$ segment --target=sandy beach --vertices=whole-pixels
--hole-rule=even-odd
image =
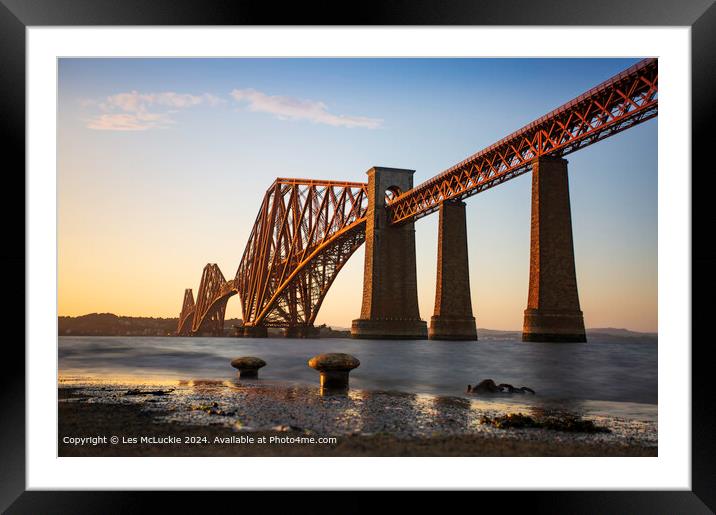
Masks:
[[[58,456],[657,456],[656,422],[590,415],[564,411],[554,412],[501,398],[471,399],[390,391],[372,391],[352,389],[345,393],[322,395],[317,387],[256,381],[178,381],[165,384],[144,384],[112,383],[84,378],[62,378],[58,389],[59,437]],[[499,428],[488,422],[507,414],[523,415],[537,421],[567,418],[588,422],[597,432],[567,431],[530,427]]]

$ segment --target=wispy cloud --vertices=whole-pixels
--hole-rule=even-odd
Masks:
[[[350,128],[357,127],[372,129],[380,127],[384,123],[382,119],[359,116],[338,115],[329,112],[326,104],[319,101],[307,100],[286,96],[274,96],[252,89],[233,89],[231,95],[237,102],[244,102],[248,104],[248,109],[255,112],[262,112],[272,114],[282,120],[306,120],[317,123],[340,127],[346,127]]]
[[[116,114],[102,114],[88,120],[86,127],[91,129],[98,130],[133,131],[143,131],[154,128],[163,128],[175,122],[167,114],[159,113],[137,113],[133,114],[127,113],[118,113]]]
[[[84,99],[80,101],[82,107],[96,111],[86,120],[86,127],[95,130],[124,131],[144,131],[152,129],[165,128],[175,123],[173,115],[181,110],[203,105],[213,107],[223,104],[226,100],[209,93],[195,94],[171,92],[146,93],[135,90],[111,95],[100,100]],[[315,123],[339,127],[376,129],[382,125],[383,119],[335,114],[329,111],[327,105],[320,101],[300,99],[288,96],[269,95],[253,89],[234,89],[230,94],[235,101],[246,104],[250,111],[272,114],[282,120],[305,120]]]
[[[179,110],[200,105],[216,106],[226,101],[219,97],[208,93],[197,95],[172,92],[148,93],[141,93],[137,91],[132,91],[109,96],[100,101],[84,100],[80,103],[85,107],[94,107],[100,111],[87,121],[87,128],[98,130],[133,131],[143,131],[156,128],[164,128],[174,123],[171,115]]]

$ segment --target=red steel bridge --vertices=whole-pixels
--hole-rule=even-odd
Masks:
[[[368,183],[279,178],[267,189],[235,276],[227,281],[216,264],[207,264],[203,271],[196,301],[190,288],[186,290],[177,330],[177,335],[222,334],[225,309],[229,297],[239,294],[247,335],[252,327],[260,334],[266,327],[297,328],[312,328],[323,299],[338,273],[358,247],[366,241],[366,224],[373,208]],[[404,191],[391,187],[381,202],[385,210],[385,224],[391,227],[400,227],[439,210],[443,204],[462,200],[534,169],[540,159],[562,157],[656,117],[658,113],[658,68],[656,59],[645,59],[423,183]]]

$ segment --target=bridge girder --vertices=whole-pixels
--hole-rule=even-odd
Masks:
[[[443,201],[451,199],[464,199],[529,171],[536,158],[548,156],[564,156],[657,116],[658,112],[658,59],[645,59],[497,142],[410,190],[401,194],[388,203],[388,213],[391,224],[399,224],[418,219],[437,210]]]

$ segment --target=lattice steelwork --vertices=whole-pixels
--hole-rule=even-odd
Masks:
[[[391,224],[399,224],[425,216],[438,209],[441,202],[450,199],[463,199],[529,171],[533,160],[542,156],[563,156],[613,135],[654,117],[658,115],[658,67],[656,59],[645,59],[487,148],[477,153],[440,174],[395,198],[388,206]]]
[[[249,325],[262,325],[276,327],[287,327],[313,324],[323,299],[337,274],[351,255],[365,241],[365,219],[367,207],[366,185],[361,183],[278,178],[267,191],[235,277],[235,281],[241,300],[245,323]]]
[[[203,334],[208,333],[220,336],[223,332],[223,325],[226,306],[228,299],[237,292],[233,281],[226,281],[217,264],[207,264],[204,268],[197,297],[191,328],[191,334]]]
[[[182,308],[179,319],[177,330],[177,335],[185,336],[191,334],[191,324],[193,320],[193,316],[195,311],[195,303],[192,290],[191,288],[185,290],[185,293]]]

